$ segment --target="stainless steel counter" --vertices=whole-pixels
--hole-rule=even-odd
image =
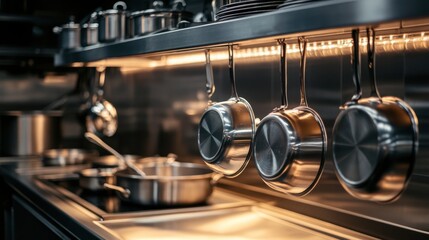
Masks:
[[[23,159],[15,160],[0,159],[0,173],[4,180],[13,190],[14,194],[28,201],[54,221],[60,224],[77,238],[84,239],[138,239],[175,239],[184,237],[194,239],[232,239],[236,238],[249,239],[332,239],[371,239],[371,237],[363,234],[283,209],[275,207],[273,203],[269,202],[251,200],[242,194],[236,194],[217,186],[210,199],[208,205],[177,209],[164,209],[115,214],[111,214],[95,209],[82,199],[75,198],[65,189],[46,183],[43,176],[65,174],[72,172],[88,166],[83,165],[67,167],[41,167],[39,160],[27,160]],[[250,196],[252,192],[246,192]]]

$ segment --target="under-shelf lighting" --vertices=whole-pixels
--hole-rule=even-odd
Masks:
[[[205,53],[201,52],[192,52],[184,54],[175,54],[151,58],[128,58],[125,63],[123,59],[111,59],[98,62],[92,64],[97,65],[103,64],[108,65],[128,66],[121,69],[123,73],[138,71],[138,70],[150,68],[150,69],[157,68],[197,64],[203,64],[205,61]],[[412,33],[377,36],[376,41],[377,52],[395,52],[407,50],[429,49],[429,39],[427,31],[418,33]],[[351,54],[352,44],[351,39],[341,39],[329,41],[320,41],[308,42],[307,51],[308,58],[315,57],[320,58],[333,56],[346,55]],[[274,44],[270,46],[254,47],[245,47],[239,48],[235,51],[234,56],[237,60],[244,59],[251,61],[263,61],[269,58],[277,57],[279,55],[280,47]],[[226,50],[216,50],[219,48],[213,48],[211,55],[211,62],[225,61],[229,58]],[[298,43],[288,44],[287,54],[289,59],[300,59]],[[363,36],[360,40],[361,48],[361,52],[366,53],[367,38]]]

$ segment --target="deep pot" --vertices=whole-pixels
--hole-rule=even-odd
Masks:
[[[7,111],[9,112],[4,112],[0,115],[1,129],[1,149],[2,155],[11,156],[25,156],[42,154],[45,150],[59,147],[61,140],[61,126],[62,112],[58,111],[34,111],[30,112],[16,111]]]

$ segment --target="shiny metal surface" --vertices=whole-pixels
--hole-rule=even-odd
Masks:
[[[97,168],[121,168],[125,167],[125,165],[123,161],[119,159],[114,155],[107,155],[105,156],[97,157],[90,162],[92,167]],[[126,158],[127,158],[132,161],[136,161],[138,159],[142,157],[137,155],[133,155],[125,154],[127,155],[122,155]]]
[[[60,27],[54,27],[53,32],[57,34],[59,34],[59,45],[60,49],[62,49],[66,50],[79,48],[81,46],[80,41],[81,33],[81,29],[79,24],[74,22],[74,17],[70,17],[70,21]]]
[[[173,50],[187,48],[205,47],[209,45],[218,45],[224,43],[231,43],[245,40],[292,34],[299,34],[313,30],[331,29],[368,24],[378,24],[394,20],[415,18],[428,17],[429,2],[419,0],[409,0],[407,5],[404,5],[402,0],[380,0],[375,3],[371,0],[336,0],[334,1],[319,1],[309,7],[304,6],[276,11],[251,17],[202,26],[189,28],[185,30],[168,32],[163,34],[155,34],[148,38],[136,38],[129,41],[117,43],[121,46],[109,45],[56,55],[55,60],[55,65],[64,65],[76,62],[87,62],[101,60],[106,58],[158,52],[163,51],[167,52]],[[342,12],[341,16],[332,16],[332,12]],[[249,31],[248,26],[252,26],[253,31]],[[307,24],[295,24],[304,22]]]
[[[229,62],[228,66],[231,85],[231,97],[229,100],[213,104],[209,101],[209,106],[201,118],[198,129],[198,144],[201,156],[207,165],[212,169],[228,177],[236,177],[242,172],[247,165],[251,157],[253,138],[255,131],[255,117],[251,106],[245,99],[238,97],[236,86],[235,73],[235,67],[233,57],[233,45],[228,46]],[[206,68],[207,80],[206,89],[210,98],[213,93],[214,86],[211,80],[210,72],[209,59],[206,59]]]
[[[302,196],[308,194],[315,186],[320,177],[324,164],[327,140],[325,127],[322,120],[317,112],[308,107],[305,86],[306,60],[306,50],[307,40],[300,38],[299,41],[301,54],[300,69],[300,106],[292,109],[287,109],[288,103],[287,94],[286,71],[286,45],[284,41],[280,41],[281,47],[281,60],[282,106],[275,108],[273,112],[263,119],[259,125],[254,138],[254,157],[257,169],[267,185],[278,191],[298,196]]]
[[[116,182],[115,173],[118,169],[110,168],[90,168],[88,169],[84,169],[77,172],[79,176],[79,186],[83,189],[93,191],[100,191],[105,190],[104,185],[105,183],[110,184],[115,184]]]
[[[81,46],[85,47],[88,46],[94,45],[98,43],[98,23],[93,23],[89,22],[91,23],[86,23],[81,26]]]
[[[114,4],[113,9],[106,10],[98,12],[97,16],[98,24],[98,41],[102,43],[112,42],[125,39],[126,35],[127,25],[127,16],[128,12],[125,11],[127,7],[125,3],[121,1]]]
[[[177,28],[179,22],[183,20],[185,14],[185,19],[191,19],[186,17],[186,12],[174,11],[169,9],[160,10],[150,11],[146,10],[142,11],[132,12],[129,17],[133,27],[132,32],[132,36],[139,36],[154,32],[158,32],[164,30],[172,30]]]
[[[370,40],[371,35],[368,28],[368,63],[370,78],[371,93],[369,98],[362,98],[359,63],[360,56],[359,47],[359,30],[353,30],[354,50],[354,80],[356,87],[356,92],[351,101],[345,104],[335,123],[333,131],[333,159],[341,184],[352,195],[361,199],[382,202],[388,202],[396,200],[405,189],[413,167],[418,144],[418,131],[417,118],[412,108],[402,100],[396,97],[380,97],[375,78],[375,51],[369,46],[376,46]],[[372,31],[372,41],[376,38]]]
[[[210,196],[213,190],[213,186],[219,177],[213,174],[211,170],[202,165],[190,163],[184,163],[174,162],[176,163],[158,164],[160,163],[145,164],[142,168],[148,176],[142,177],[126,169],[118,171],[115,175],[117,179],[117,186],[122,188],[120,191],[121,193],[129,191],[129,196],[120,195],[123,200],[134,203],[143,205],[164,206],[184,206],[204,203]]]
[[[62,149],[50,149],[43,151],[42,158],[42,162],[44,166],[60,166],[73,165],[82,164],[86,163],[91,162],[99,156],[98,152],[94,150],[76,149],[70,148],[68,149],[64,148]]]
[[[105,100],[103,96],[104,92],[105,76],[105,68],[101,68],[96,70],[96,74],[97,76],[95,85],[95,89],[93,91],[93,95],[91,98],[91,106],[87,114],[86,119],[86,123],[87,131],[100,135],[111,137],[116,133],[118,125],[118,117],[116,108],[109,101]]]
[[[62,112],[56,111],[49,111],[45,112],[37,111],[30,111],[26,112],[18,111],[8,111],[0,114],[1,128],[1,149],[2,155],[10,156],[11,155],[39,155],[45,150],[53,148],[58,148],[61,140],[62,129],[61,126]]]
[[[135,173],[143,177],[146,176],[145,172],[139,168],[128,158],[122,155],[106,143],[101,139],[94,134],[90,132],[84,133],[86,138],[93,143],[103,148],[115,156],[123,162],[126,167]]]
[[[261,206],[243,206],[233,208],[205,210],[196,212],[155,216],[150,216],[132,219],[108,220],[97,223],[107,229],[120,239],[133,239],[137,238],[152,239],[265,239],[271,239],[275,240],[286,239],[340,239],[344,238],[353,239],[374,239],[368,236],[351,232],[347,235],[341,232],[339,228],[331,226],[317,226],[317,220],[313,219],[303,219],[299,216],[284,212],[280,213],[275,210]]]

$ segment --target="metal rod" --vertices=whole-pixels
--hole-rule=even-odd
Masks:
[[[211,98],[215,91],[214,79],[213,74],[213,69],[211,64],[210,53],[210,49],[206,49],[205,53],[206,61],[206,83],[206,90],[208,95],[209,101],[210,102],[211,102]]]

